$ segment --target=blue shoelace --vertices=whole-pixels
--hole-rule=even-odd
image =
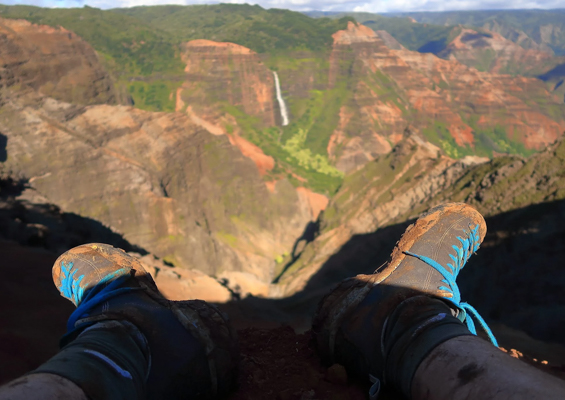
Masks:
[[[115,271],[107,275],[102,279],[93,287],[88,289],[84,297],[85,291],[80,285],[85,275],[75,277],[77,270],[71,271],[74,263],[70,262],[66,265],[62,261],[61,268],[63,276],[60,289],[63,295],[72,300],[77,307],[70,317],[67,323],[67,332],[69,333],[75,330],[76,322],[89,316],[90,311],[105,301],[116,296],[129,292],[144,289],[140,287],[122,287],[123,284],[131,278],[130,270],[123,268]]]
[[[465,239],[458,237],[456,238],[461,242],[461,246],[452,245],[456,255],[448,254],[453,261],[453,264],[449,263],[444,267],[436,261],[428,257],[419,255],[405,251],[404,253],[420,260],[437,270],[444,278],[442,282],[448,286],[440,286],[439,289],[446,291],[452,294],[452,298],[445,297],[445,299],[451,302],[460,310],[458,318],[461,322],[465,322],[470,332],[476,335],[477,333],[473,319],[477,320],[493,344],[498,347],[498,344],[491,330],[475,308],[465,302],[461,302],[461,298],[459,289],[456,283],[456,279],[459,273],[473,253],[478,250],[480,242],[479,231],[479,225],[472,229],[471,228],[469,237]]]

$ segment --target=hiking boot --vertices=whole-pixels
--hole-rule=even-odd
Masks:
[[[121,333],[127,328],[145,355],[147,373],[144,394],[148,399],[205,398],[216,398],[227,394],[234,386],[237,374],[238,348],[236,336],[227,319],[216,307],[199,300],[185,301],[169,301],[160,294],[153,280],[137,259],[109,245],[96,243],[75,247],[59,257],[53,266],[53,279],[62,296],[73,302],[77,308],[68,320],[68,333],[62,338],[62,345],[71,344],[93,329],[105,329],[109,321],[118,321],[122,326]],[[101,355],[100,358],[112,364],[107,355]]]
[[[486,233],[486,224],[480,213],[464,203],[450,203],[432,208],[407,229],[395,247],[388,262],[369,275],[360,275],[343,281],[320,301],[313,323],[313,331],[319,353],[327,363],[341,363],[353,375],[369,377],[375,384],[371,389],[371,395],[378,391],[380,380],[395,387],[409,397],[412,378],[419,364],[431,350],[443,342],[457,336],[476,334],[471,315],[479,321],[495,345],[496,341],[484,321],[472,307],[462,302],[455,279],[470,257],[478,248]]]

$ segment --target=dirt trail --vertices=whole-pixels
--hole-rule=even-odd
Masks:
[[[264,329],[250,328],[238,331],[239,335],[242,357],[239,389],[229,400],[257,400],[261,399],[284,400],[338,399],[343,400],[366,400],[368,388],[356,382],[348,382],[348,378],[343,367],[337,365],[329,369],[322,366],[310,343],[310,332],[297,335],[288,325],[273,329]]]

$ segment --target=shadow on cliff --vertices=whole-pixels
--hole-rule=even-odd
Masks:
[[[278,283],[280,279],[291,266],[299,259],[301,252],[307,244],[313,241],[315,237],[319,230],[319,220],[314,222],[310,221],[306,226],[301,236],[295,241],[291,254],[290,253],[291,258],[284,266],[279,274],[273,281],[274,284]]]
[[[140,247],[130,243],[119,234],[95,220],[72,213],[63,212],[56,206],[41,201],[38,195],[31,191],[29,195],[23,195],[27,187],[25,181],[16,181],[12,179],[2,179],[0,183],[0,239],[12,241],[24,246],[39,247],[59,254],[71,248],[84,243],[95,242],[107,243],[125,250],[139,253],[143,255],[148,252]]]
[[[90,242],[105,242],[129,251],[147,253],[142,249],[131,244],[121,236],[97,221],[71,213],[61,212],[56,206],[26,199],[25,183],[6,179],[0,181],[0,322],[0,384],[16,377],[35,368],[58,351],[58,341],[65,331],[67,319],[75,308],[71,303],[59,295],[52,281],[51,268],[58,255],[74,246]]]
[[[487,219],[488,233],[480,249],[459,275],[458,283],[464,300],[475,306],[488,322],[494,322],[526,333],[537,340],[565,344],[565,222],[565,201],[553,201],[499,214]],[[264,299],[249,297],[220,307],[232,313],[236,324],[242,319],[247,323],[266,321],[289,323],[299,331],[308,329],[310,318],[315,311],[317,303],[329,289],[343,279],[361,273],[369,273],[387,261],[392,249],[406,228],[412,221],[389,226],[369,234],[355,235],[324,264],[317,273],[312,276],[302,291],[284,299]]]
[[[4,134],[0,133],[0,162],[3,162],[7,160],[7,142],[8,138]]]

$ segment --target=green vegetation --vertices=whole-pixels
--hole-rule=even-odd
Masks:
[[[282,140],[286,141],[295,136],[303,129],[304,133],[299,133],[305,135],[303,144],[315,154],[323,155],[327,155],[327,148],[329,141],[331,135],[337,126],[339,119],[339,111],[342,105],[347,99],[348,93],[345,82],[339,82],[335,88],[322,91],[320,90],[314,90],[310,91],[310,97],[301,104],[302,111],[294,121],[284,129]]]
[[[345,28],[348,21],[354,19],[345,17],[338,20],[325,18],[317,19],[312,19],[302,14],[287,10],[275,9],[266,10],[257,5],[252,5],[219,4],[221,5],[166,6],[136,7],[110,10],[115,13],[134,17],[158,29],[168,32],[181,42],[194,39],[208,39],[218,41],[227,41],[239,44],[249,48],[259,53],[263,53],[289,49],[299,49],[316,51],[328,48],[332,43],[331,35],[336,31]]]
[[[61,26],[72,31],[88,42],[103,56],[112,60],[116,72],[131,75],[139,75],[146,76],[156,73],[166,74],[171,73],[175,74],[182,71],[182,66],[177,56],[177,51],[170,35],[160,31],[134,18],[90,7],[69,9],[63,8],[52,9],[27,6],[8,6],[0,5],[0,13],[3,18],[12,18],[25,19],[33,23],[49,25],[55,27]]]
[[[479,53],[479,58],[472,64],[477,70],[485,72],[490,70],[496,62],[497,56],[495,50],[491,48],[487,48]]]
[[[290,157],[296,160],[299,166],[309,170],[314,170],[323,174],[334,177],[343,177],[343,173],[340,171],[329,165],[327,158],[328,157],[318,154],[313,155],[310,149],[304,147],[307,135],[306,131],[300,128],[299,128],[298,133],[288,140],[282,148],[289,153]],[[287,161],[291,161],[291,159],[287,157]]]
[[[175,110],[175,97],[171,96],[177,85],[172,82],[164,80],[155,80],[150,82],[140,81],[132,81],[127,84],[127,91],[132,98],[135,105],[139,108],[152,111],[166,111],[171,112]]]
[[[476,153],[471,147],[462,147],[457,144],[445,124],[437,121],[435,121],[431,127],[425,128],[421,131],[427,140],[441,148],[448,156],[456,159]]]
[[[483,128],[478,126],[474,117],[466,122],[469,126],[473,127],[475,140],[474,147],[467,146],[463,147],[458,145],[450,133],[446,125],[437,121],[431,126],[422,130],[426,139],[440,147],[447,155],[453,158],[461,158],[468,155],[472,155],[485,156],[491,158],[493,157],[493,152],[505,154],[517,154],[523,156],[529,156],[536,151],[526,149],[523,144],[513,138],[509,138],[505,128],[499,125],[492,128]]]
[[[485,155],[491,157],[493,156],[493,152],[509,154],[518,154],[526,157],[533,154],[535,151],[530,149],[526,149],[523,144],[513,139],[508,137],[505,127],[498,125],[493,128],[477,130],[475,133],[476,147],[476,153]]]
[[[341,183],[343,174],[330,165],[325,155],[315,154],[305,146],[305,130],[295,125],[298,135],[292,135],[286,140],[281,140],[283,136],[283,127],[276,127],[264,128],[257,118],[250,116],[237,107],[225,103],[222,110],[236,117],[237,125],[242,129],[242,133],[245,138],[261,148],[265,154],[273,157],[276,161],[274,169],[265,177],[268,181],[284,178],[288,179],[294,186],[306,186],[319,193],[330,195],[334,193]]]
[[[522,143],[518,141],[516,137],[508,133],[505,127],[498,125],[490,128],[480,127],[477,121],[477,115],[462,119],[474,130],[475,144],[474,154],[493,158],[493,152],[509,154],[516,154],[526,157],[531,155],[536,152],[533,150],[526,149]]]

